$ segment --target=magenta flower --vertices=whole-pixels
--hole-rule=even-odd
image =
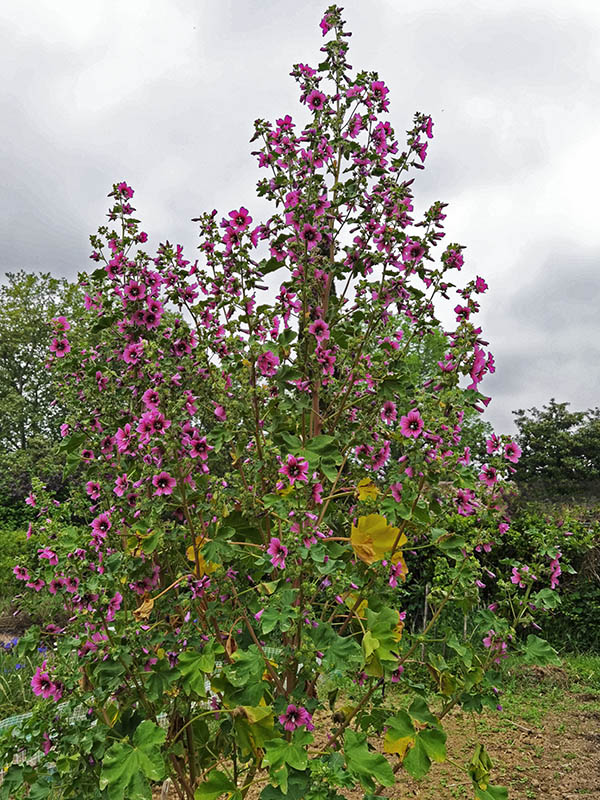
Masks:
[[[146,407],[153,410],[158,408],[160,402],[160,398],[158,392],[154,389],[149,388],[145,391],[142,396],[142,401]]]
[[[479,475],[479,480],[489,487],[492,488],[498,479],[497,476],[497,470],[493,467],[486,464],[482,466],[482,471]]]
[[[226,421],[227,417],[225,408],[221,405],[215,405],[214,414],[216,418],[220,421]]]
[[[314,730],[314,726],[312,723],[312,716],[304,707],[300,707],[290,704],[287,708],[285,713],[279,716],[279,721],[283,726],[286,731],[293,732],[297,727],[305,726],[309,731]]]
[[[129,481],[127,474],[123,472],[123,474],[117,477],[115,481],[115,486],[113,491],[117,496],[122,497],[127,490],[128,489]]]
[[[397,409],[395,403],[389,400],[388,400],[383,403],[383,406],[380,414],[382,421],[388,424],[397,420]]]
[[[30,581],[30,576],[26,568],[18,565],[13,568],[13,572],[17,579],[19,580]]]
[[[45,699],[53,697],[56,702],[62,697],[62,688],[60,684],[52,681],[48,673],[43,671],[38,667],[34,675],[31,680],[31,684],[34,694],[41,696]]]
[[[131,343],[126,346],[122,355],[123,361],[129,364],[134,365],[138,364],[143,354],[144,345],[142,341]]]
[[[47,559],[50,565],[55,566],[58,562],[58,558],[57,554],[48,547],[38,549],[38,557],[41,559]]]
[[[163,471],[158,474],[153,476],[152,481],[152,485],[155,487],[154,496],[171,495],[177,483],[176,479],[171,476],[168,472]]]
[[[551,589],[555,589],[559,585],[559,581],[558,579],[562,571],[560,566],[559,561],[562,556],[561,551],[558,551],[554,559],[551,561],[550,566],[551,573],[550,576],[550,585]]]
[[[315,504],[322,504],[323,502],[322,496],[323,488],[322,483],[318,482],[313,485],[311,491],[311,498]]]
[[[288,455],[286,461],[279,470],[278,472],[288,477],[291,486],[296,480],[306,482],[308,482],[308,463],[303,457],[296,457],[292,455]]]
[[[325,104],[326,100],[326,95],[314,88],[306,97],[306,102],[312,111],[318,111],[322,110]]]
[[[57,332],[64,332],[69,331],[71,327],[65,316],[60,316],[51,320],[53,328]]]
[[[400,422],[400,430],[403,436],[418,438],[424,427],[424,422],[418,410],[412,409],[406,416],[402,416]]]
[[[193,458],[199,457],[203,461],[207,460],[209,452],[215,448],[207,443],[206,437],[201,437],[201,438],[192,440],[192,444],[190,450],[190,456]]]
[[[404,261],[420,261],[425,253],[425,249],[419,241],[407,239],[402,251],[402,256]]]
[[[390,491],[392,496],[396,502],[401,502],[402,498],[402,482],[395,482],[390,487]]]
[[[122,453],[127,451],[132,442],[133,436],[130,423],[126,423],[123,429],[118,427],[115,437],[118,452]]]
[[[120,609],[123,598],[119,592],[116,592],[113,598],[109,602],[107,610],[107,615],[106,617],[107,621],[111,621],[114,619],[116,612]]]
[[[258,356],[257,365],[262,375],[267,377],[271,377],[275,375],[280,361],[279,357],[269,350]]]
[[[513,463],[517,463],[522,453],[521,449],[515,442],[511,442],[506,445],[504,449],[504,453],[505,459]]]
[[[501,444],[499,437],[495,434],[491,434],[493,435],[486,442],[486,452],[491,455],[496,453],[500,450]]]
[[[112,526],[110,516],[106,513],[102,513],[92,521],[91,526],[94,536],[104,539]]]
[[[252,217],[250,217],[247,208],[242,207],[237,211],[231,211],[228,216],[232,219],[231,225],[236,231],[241,232],[248,228],[252,221]]]
[[[319,230],[314,226],[308,223],[305,223],[300,232],[300,238],[306,242],[308,250],[311,250],[318,242],[322,240],[322,236]]]
[[[60,338],[60,339],[55,337],[52,341],[49,350],[54,353],[57,358],[62,358],[71,351],[71,347],[66,337]]]
[[[308,330],[317,340],[319,342],[329,339],[330,334],[328,325],[325,321],[321,319],[317,319],[309,326]]]
[[[288,548],[284,545],[281,542],[277,537],[272,537],[266,552],[271,556],[271,562],[273,566],[281,569],[285,569],[285,559],[288,553]]]
[[[144,298],[146,293],[146,289],[144,285],[136,281],[132,280],[124,287],[123,291],[125,295],[129,300],[133,302]]]

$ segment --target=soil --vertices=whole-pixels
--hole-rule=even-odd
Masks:
[[[491,779],[492,784],[508,787],[510,800],[600,800],[600,696],[594,693],[580,694],[562,690],[559,704],[541,713],[535,722],[488,712],[480,716],[458,712],[449,715],[443,724],[448,735],[447,750],[450,761],[440,764],[433,764],[429,775],[420,783],[399,771],[395,786],[384,791],[382,796],[395,800],[473,800],[472,784],[461,767],[469,762],[476,744],[483,743],[494,764]],[[363,800],[363,791],[341,792],[349,800]],[[248,800],[256,800],[262,787],[257,787],[257,791],[248,795]],[[161,800],[160,787],[153,795],[153,800]],[[168,800],[176,798],[175,793],[168,793]]]

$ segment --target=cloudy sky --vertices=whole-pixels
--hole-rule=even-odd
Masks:
[[[595,0],[418,0],[349,0],[343,4],[352,35],[350,64],[359,69],[376,69],[390,88],[390,120],[399,133],[409,127],[415,110],[430,113],[436,122],[425,171],[417,175],[415,191],[421,209],[437,199],[448,202],[447,238],[467,245],[465,271],[484,276],[490,285],[480,317],[498,369],[482,386],[494,398],[486,415],[499,431],[511,431],[512,410],[558,399],[579,409],[600,405],[600,288],[597,196],[600,183],[600,4]],[[0,3],[3,143],[2,152],[0,274],[17,269],[42,270],[70,278],[89,266],[88,235],[103,223],[111,183],[125,179],[136,189],[135,206],[153,241],[179,242],[194,257],[197,238],[190,218],[215,207],[224,213],[241,205],[259,211],[254,185],[260,176],[251,153],[252,120],[298,113],[296,85],[288,75],[293,62],[317,63],[322,42],[318,24],[326,2],[279,0],[23,0]]]

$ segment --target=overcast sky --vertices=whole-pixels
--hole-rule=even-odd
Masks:
[[[352,36],[349,62],[357,69],[376,69],[390,88],[390,121],[399,134],[410,127],[415,110],[431,114],[436,125],[424,172],[418,174],[414,189],[420,209],[437,199],[448,202],[447,240],[466,244],[464,273],[484,276],[491,288],[483,299],[480,319],[498,368],[481,386],[493,399],[486,416],[500,432],[512,430],[512,409],[541,405],[553,397],[578,409],[600,405],[600,226],[597,219],[600,182],[600,3],[595,0],[418,0],[350,0],[343,4]],[[280,0],[23,0],[0,3],[3,143],[2,152],[0,273],[21,269],[48,271],[71,279],[90,266],[88,235],[104,222],[111,183],[124,179],[135,188],[135,207],[154,244],[165,239],[185,245],[189,257],[196,258],[197,232],[190,218],[216,207],[222,214],[241,205],[258,210],[254,187],[260,175],[251,152],[252,120],[299,113],[296,85],[288,75],[293,62],[318,63],[322,41],[318,24],[327,2]]]

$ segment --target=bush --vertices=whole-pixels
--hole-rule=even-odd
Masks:
[[[335,800],[356,787],[370,794],[395,783],[400,768],[420,779],[446,755],[443,719],[456,705],[470,711],[496,705],[501,665],[507,656],[545,663],[557,659],[553,649],[533,634],[520,641],[530,587],[510,585],[502,613],[480,608],[471,637],[463,642],[451,625],[456,611],[477,606],[482,534],[459,535],[449,526],[452,514],[478,515],[484,526],[497,525],[501,493],[519,449],[504,437],[483,468],[473,468],[460,439],[466,410],[487,403],[478,386],[494,365],[472,320],[486,282],[476,276],[459,289],[455,326],[441,340],[436,301],[446,299],[463,264],[462,246],[450,243],[436,260],[436,248],[443,237],[444,203],[434,203],[414,227],[412,184],[403,174],[422,167],[432,133],[432,119],[417,113],[403,153],[385,115],[388,89],[374,72],[351,73],[341,9],[331,6],[322,20],[324,60],[315,69],[300,63],[292,70],[310,118],[300,129],[290,117],[255,123],[258,164],[269,169],[257,189],[273,206],[272,216],[257,226],[243,205],[218,222],[215,210],[199,217],[204,266],[189,263],[179,246],[163,243],[154,258],[139,248],[147,238],[133,212],[133,190],[124,181],[113,186],[109,223],[91,238],[97,269],[82,278],[93,346],[77,347],[69,319],[55,318],[50,363],[70,412],[62,427],[67,472],[85,471],[82,485],[56,507],[41,485],[33,491],[35,554],[15,570],[36,603],[48,591],[61,599],[69,619],[33,628],[19,641],[19,654],[35,655],[41,641],[56,645],[52,661],[40,661],[31,683],[40,700],[31,719],[0,740],[6,764],[21,750],[47,753],[35,770],[10,766],[4,782],[15,798],[45,796],[58,787],[65,798],[151,798],[151,783],[169,775],[181,799],[214,800],[225,793],[239,800],[258,785],[263,800],[305,796],[309,800]],[[504,796],[490,781],[491,762],[480,744],[468,769],[478,799]],[[409,615],[428,575],[433,575],[427,624],[416,626]],[[424,368],[421,351],[442,341],[447,350]],[[400,688],[402,709],[388,703],[383,689]],[[434,626],[441,630],[448,657],[440,653]],[[269,274],[278,280],[277,295],[268,288]],[[55,713],[58,700],[66,702],[62,718]],[[549,589],[538,605],[555,602]],[[372,750],[375,737],[386,755]]]

